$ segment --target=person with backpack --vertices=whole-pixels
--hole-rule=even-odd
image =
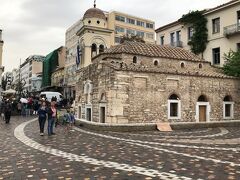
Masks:
[[[40,131],[40,136],[43,136],[44,134],[44,128],[47,117],[47,109],[46,102],[44,101],[42,101],[40,108],[38,110],[38,116]]]

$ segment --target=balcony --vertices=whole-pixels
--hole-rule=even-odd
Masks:
[[[170,45],[174,47],[181,47],[182,49],[183,45],[183,42],[181,41],[174,41],[176,42],[171,42],[171,44]]]
[[[238,34],[240,33],[240,24],[235,24],[228,26],[224,27],[224,37],[225,35],[228,39],[228,37],[233,35]]]

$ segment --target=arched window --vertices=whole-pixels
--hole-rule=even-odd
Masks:
[[[199,64],[199,69],[203,68],[202,67],[202,64]]]
[[[90,21],[89,19],[88,24],[91,24],[91,20]]]
[[[181,103],[180,98],[175,94],[173,94],[169,97],[168,102],[168,119],[181,119]]]
[[[91,49],[91,57],[93,57],[97,55],[97,45],[96,44],[92,44]]]
[[[233,119],[234,115],[234,103],[231,96],[228,95],[224,97],[223,102],[224,100],[223,105],[223,118],[226,119]]]
[[[208,102],[207,98],[205,97],[207,96],[202,95],[200,97],[199,95],[198,102]]]
[[[99,53],[103,53],[104,51],[104,45],[100,45],[99,48]]]
[[[137,57],[135,55],[133,58],[133,63],[136,64],[137,62]]]
[[[98,19],[97,24],[100,24],[100,21]]]
[[[171,100],[179,100],[178,96],[176,94],[172,94],[169,98]]]
[[[228,102],[232,101],[232,97],[228,95],[224,97],[224,101],[227,102]]]
[[[181,63],[181,68],[184,68],[185,66],[184,62]]]
[[[158,64],[159,64],[157,60],[154,61],[154,66],[158,66]]]

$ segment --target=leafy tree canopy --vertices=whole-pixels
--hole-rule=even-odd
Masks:
[[[203,11],[190,11],[189,13],[182,16],[178,21],[193,28],[194,32],[193,35],[188,43],[189,46],[190,44],[191,50],[192,52],[196,54],[201,54],[205,51],[208,40],[208,36],[207,21],[206,17],[203,15]]]
[[[223,67],[223,70],[225,74],[232,76],[240,77],[240,50],[236,52],[235,52],[231,50],[231,51],[226,54],[224,54],[224,58],[226,61],[226,62]]]

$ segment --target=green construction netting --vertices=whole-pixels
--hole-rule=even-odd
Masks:
[[[43,62],[43,68],[42,83],[42,87],[52,86],[51,85],[51,77],[52,73],[56,68],[59,65],[58,60],[58,52],[59,48],[50,53],[46,56],[44,61]]]

